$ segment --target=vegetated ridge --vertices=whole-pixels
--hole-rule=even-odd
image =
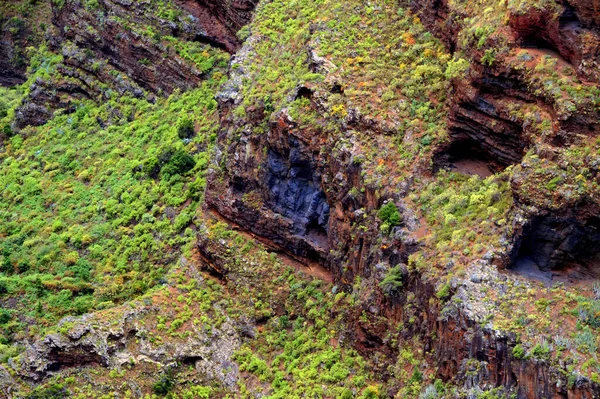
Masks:
[[[354,1],[53,0],[12,2],[0,4],[0,187],[0,391],[9,398],[292,397],[356,398],[600,398],[598,348],[600,277],[598,158],[600,12],[592,0]]]

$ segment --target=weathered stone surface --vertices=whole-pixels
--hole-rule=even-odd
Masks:
[[[72,98],[109,99],[111,94],[104,90],[99,83],[103,83],[120,95],[129,95],[139,98],[146,96],[150,101],[154,97],[146,92],[157,94],[170,94],[176,89],[184,91],[196,87],[206,76],[193,65],[170,50],[158,40],[135,32],[127,24],[152,27],[158,37],[165,35],[178,37],[184,40],[205,42],[232,52],[241,44],[235,33],[249,21],[256,4],[255,0],[206,2],[191,0],[177,2],[184,13],[176,22],[162,20],[156,15],[149,2],[100,1],[97,9],[89,9],[83,1],[70,0],[60,7],[53,3],[52,23],[54,28],[49,35],[49,44],[53,50],[62,54],[64,60],[58,67],[58,72],[67,79],[39,84],[40,90],[33,89],[18,113],[14,129],[19,130],[28,125],[37,126],[45,123],[56,109],[67,108]],[[24,80],[15,68],[0,68],[0,83]],[[13,51],[11,46],[0,47],[0,53]],[[0,57],[0,63],[10,59],[8,52],[5,57]]]
[[[392,240],[381,241],[375,219],[363,232],[351,228],[368,212],[379,208],[385,199],[392,197],[406,220],[410,221],[413,211],[403,205],[402,197],[410,190],[410,183],[397,187],[379,187],[378,193],[362,179],[363,166],[353,161],[359,154],[361,135],[384,137],[389,129],[350,109],[339,136],[331,137],[317,129],[298,126],[283,107],[272,114],[262,106],[246,109],[247,117],[243,120],[236,119],[230,109],[242,101],[238,85],[244,77],[244,52],[251,51],[252,39],[241,51],[238,70],[232,72],[232,81],[219,97],[222,114],[222,129],[219,139],[219,162],[223,159],[223,169],[215,168],[209,180],[207,205],[246,229],[268,238],[299,256],[307,256],[306,245],[319,253],[319,257],[330,269],[336,282],[343,286],[359,275],[363,279],[359,290],[362,300],[354,315],[347,316],[357,322],[347,338],[361,351],[386,350],[385,336],[388,323],[359,320],[361,313],[401,320],[407,325],[406,338],[417,334],[426,341],[425,348],[433,350],[439,376],[462,385],[468,390],[501,386],[516,393],[518,398],[595,397],[600,393],[600,387],[586,379],[568,389],[563,370],[534,359],[515,359],[511,352],[517,342],[516,337],[496,331],[488,324],[481,325],[491,310],[479,285],[493,286],[501,291],[504,278],[492,263],[495,258],[491,254],[469,268],[474,278],[452,280],[451,291],[460,305],[441,302],[433,298],[439,287],[416,272],[406,275],[405,288],[415,296],[411,300],[402,294],[390,299],[384,298],[376,286],[389,266],[407,263],[408,256],[420,243],[413,235],[418,228],[411,222],[397,229]],[[529,90],[523,75],[500,60],[491,67],[480,63],[472,65],[467,78],[453,81],[449,118],[450,144],[473,142],[495,171],[520,162],[526,150],[533,146],[532,129],[512,113],[513,105],[539,105],[539,118],[556,121],[546,140],[552,142],[561,134],[574,136],[594,119],[591,115],[582,120],[580,115],[557,116],[554,102]],[[311,193],[323,192],[330,212],[325,233],[329,252],[319,251],[303,229],[304,213],[296,214],[291,210],[302,208],[305,196],[289,196],[299,207],[286,207],[281,201],[281,194],[293,186],[296,193],[306,189],[307,182],[311,182]],[[460,29],[459,17],[444,1],[412,2],[420,17],[454,51]],[[290,102],[299,96],[306,96],[315,110],[323,110],[323,94],[307,88],[299,88],[288,96]],[[325,62],[308,48],[308,67],[326,74]],[[268,116],[268,128],[256,135],[252,130]],[[297,172],[291,173],[297,159],[308,160]],[[442,158],[449,148],[442,147],[437,152],[440,164],[448,161]],[[350,194],[351,187],[361,188],[361,194]],[[482,54],[476,53],[473,58],[481,59]],[[516,39],[510,45],[519,47]],[[336,150],[321,151],[322,147]]]
[[[40,381],[59,371],[69,368],[76,368],[81,370],[87,366],[100,366],[118,370],[122,367],[143,363],[151,364],[165,371],[173,363],[193,365],[201,376],[208,380],[219,380],[229,388],[235,388],[238,372],[237,366],[232,359],[234,352],[239,348],[241,341],[237,326],[230,318],[217,328],[212,328],[209,333],[201,326],[194,325],[192,333],[183,341],[167,339],[156,343],[149,335],[142,319],[147,315],[160,314],[161,309],[155,306],[136,303],[131,306],[127,306],[117,319],[104,320],[97,314],[64,318],[59,324],[59,328],[63,325],[67,332],[50,334],[31,345],[16,361],[12,360],[12,368],[22,377],[35,381]]]
[[[557,51],[564,58],[573,65],[583,79],[599,82],[600,78],[599,66],[600,58],[600,33],[598,21],[599,16],[598,5],[591,1],[576,2],[562,1],[562,8],[557,14],[551,9],[533,7],[523,14],[511,15],[509,24],[513,29],[521,45],[539,47]]]
[[[178,0],[178,3],[196,19],[203,28],[203,32],[196,35],[196,39],[201,40],[216,45],[225,49],[230,52],[234,52],[241,46],[241,42],[236,35],[240,28],[247,24],[251,20],[252,13],[259,0],[237,0],[233,1],[219,0],[215,1],[203,0]]]

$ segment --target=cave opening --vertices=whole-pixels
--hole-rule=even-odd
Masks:
[[[302,98],[311,99],[313,94],[312,90],[304,86],[299,88],[295,97],[295,100],[301,99]]]
[[[267,185],[269,189],[267,201],[274,211],[287,218],[291,223],[291,232],[307,244],[294,249],[296,255],[318,259],[328,252],[329,247],[328,234],[329,215],[330,210],[327,198],[320,185],[320,176],[310,161],[310,156],[299,143],[293,141],[288,153],[282,153],[269,148],[266,175]]]
[[[547,283],[554,281],[560,281],[573,283],[578,281],[595,279],[600,277],[600,218],[596,215],[583,220],[572,217],[559,217],[547,216],[535,218],[523,229],[522,235],[515,244],[511,258],[510,269],[527,277]]]
[[[503,169],[506,165],[501,165],[475,140],[468,138],[461,138],[453,141],[446,147],[434,155],[434,171],[436,172],[442,169],[452,170],[465,175],[477,175],[483,178],[490,176]]]
[[[567,3],[563,4],[564,10],[559,19],[559,27],[562,29],[577,28],[581,28],[581,23],[577,15],[574,7]]]
[[[531,26],[526,29],[517,30],[518,39],[522,48],[527,49],[529,53],[541,56],[548,56],[557,59],[560,64],[568,64],[573,65],[573,61],[574,53],[563,45],[558,44],[562,42],[569,42],[577,38],[580,34],[581,25],[574,10],[567,7],[559,19],[559,25],[558,36],[548,31],[548,27]]]
[[[531,34],[522,36],[521,39],[521,45],[523,48],[544,50],[549,53],[554,53],[558,54],[558,48],[551,43],[551,42],[547,40],[537,32],[532,32]]]
[[[325,226],[324,226],[315,220],[308,223],[306,227],[306,237],[315,245],[320,248],[324,249],[328,247],[328,234]]]

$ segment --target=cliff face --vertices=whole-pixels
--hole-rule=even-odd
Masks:
[[[0,5],[0,86],[10,87],[23,83],[26,79],[26,71],[29,61],[28,47],[37,47],[42,43],[46,25],[43,21],[47,21],[51,12],[51,4],[44,2],[31,2],[25,5],[6,2]]]
[[[196,39],[203,40],[217,46],[225,49],[229,52],[234,52],[240,47],[241,42],[236,35],[239,30],[250,22],[252,13],[259,0],[237,0],[233,1],[221,0],[216,1],[198,0],[191,0],[181,1],[177,2],[199,21],[205,32],[195,37]]]
[[[63,320],[60,330],[32,344],[12,366],[22,378],[37,381],[73,367],[120,367],[140,361],[153,372],[190,364],[235,391],[240,374],[233,352],[267,326],[279,334],[308,317],[324,336],[331,328],[325,321],[340,318],[341,338],[375,364],[373,368],[389,387],[389,396],[401,397],[410,383],[405,370],[393,370],[403,344],[415,343],[430,368],[430,381],[438,377],[472,395],[496,388],[519,399],[600,398],[597,369],[592,361],[598,355],[594,315],[582,317],[595,309],[577,294],[592,295],[591,281],[600,277],[600,192],[598,55],[600,43],[598,4],[594,1],[548,3],[545,7],[502,2],[489,9],[469,1],[434,0],[403,2],[410,10],[388,2],[376,6],[355,0],[345,3],[180,0],[157,10],[154,3],[123,0],[71,1],[53,7],[50,49],[59,55],[53,73],[33,82],[24,101],[15,112],[15,130],[44,125],[56,110],[75,115],[80,100],[103,102],[124,95],[146,105],[163,95],[195,90],[210,75],[215,62],[227,65],[224,58],[212,57],[216,47],[232,54],[228,80],[216,95],[220,121],[201,125],[202,140],[193,141],[207,105],[173,104],[175,112],[192,107],[196,119],[183,139],[173,124],[171,146],[191,151],[212,147],[202,215],[173,216],[199,198],[205,170],[198,166],[198,182],[176,177],[163,184],[185,192],[185,199],[155,206],[147,200],[131,213],[134,227],[115,225],[133,237],[141,231],[150,242],[155,228],[140,223],[162,217],[164,222],[183,224],[173,235],[197,236],[196,261],[220,280],[209,285],[183,257],[181,274],[165,281],[158,296],[123,308],[115,325],[93,316]],[[319,321],[304,292],[290,300],[287,294],[302,284],[283,274],[282,262],[336,284],[315,299],[345,291],[351,305],[332,306]],[[159,156],[128,160],[125,174],[147,182],[152,192],[158,173],[146,174],[147,165],[173,150],[156,147]],[[236,321],[222,320],[221,283],[242,306],[226,306]],[[218,329],[194,321],[184,333],[177,330],[191,318],[191,306],[200,320],[210,310]],[[119,108],[95,113],[93,129],[105,129]],[[249,22],[256,6],[261,7],[244,43],[235,33]],[[167,301],[178,321],[166,329],[162,312]],[[10,69],[0,77],[10,84],[20,81],[22,70]],[[279,352],[269,363],[280,369],[272,385],[282,385]],[[253,383],[257,393],[270,377],[266,371]],[[121,192],[109,205],[115,208],[131,198]],[[268,368],[253,358],[246,373]],[[580,330],[592,334],[591,343],[575,339]],[[89,171],[68,172],[89,184]],[[136,108],[128,106],[125,118],[129,123],[136,118]],[[65,155],[59,162],[75,169],[79,165]],[[271,252],[253,249],[255,238]],[[157,339],[143,326],[156,324]],[[337,345],[337,338],[326,336],[327,345]],[[143,129],[126,131],[128,135],[144,134]],[[98,192],[107,191],[102,180]]]
[[[567,382],[565,363],[558,365],[542,359],[516,357],[512,352],[519,342],[515,333],[505,333],[482,321],[486,315],[469,304],[444,306],[435,299],[436,282],[404,267],[405,289],[413,295],[387,298],[376,287],[385,275],[385,265],[407,264],[411,254],[419,252],[422,224],[415,209],[405,205],[404,199],[413,187],[411,178],[396,186],[371,187],[364,177],[372,171],[357,161],[362,135],[378,136],[381,149],[388,145],[386,126],[349,113],[337,132],[300,125],[290,116],[287,109],[304,96],[313,112],[327,112],[327,95],[322,89],[300,86],[288,94],[284,107],[274,113],[264,105],[246,109],[246,119],[235,116],[232,110],[243,100],[235,86],[220,96],[223,128],[219,137],[221,167],[210,177],[206,204],[251,232],[265,236],[297,256],[319,260],[327,265],[337,283],[348,287],[356,275],[368,281],[362,309],[373,316],[412,323],[411,332],[424,338],[433,351],[438,374],[468,388],[501,386],[516,393],[518,398],[590,398],[600,396],[600,386],[583,377]],[[596,252],[589,249],[599,233],[592,216],[597,203],[595,191],[581,193],[576,200],[562,201],[526,181],[533,179],[530,160],[524,156],[529,151],[558,165],[567,143],[577,145],[598,132],[598,114],[593,99],[583,97],[573,104],[565,104],[564,95],[543,90],[540,77],[529,70],[532,60],[554,59],[561,74],[572,79],[571,68],[584,81],[597,81],[595,9],[592,4],[561,4],[545,10],[508,10],[508,21],[486,45],[475,45],[463,30],[462,19],[470,16],[461,8],[451,8],[446,1],[412,2],[412,7],[429,29],[437,35],[452,53],[460,51],[472,60],[465,76],[452,78],[447,117],[448,140],[437,145],[432,153],[433,171],[454,167],[464,161],[485,163],[485,176],[511,166],[516,169],[511,178],[514,200],[506,238],[509,247],[476,262],[472,270],[485,270],[483,285],[496,286],[501,292],[510,278],[495,269],[517,269],[523,258],[531,259],[553,278],[584,280],[597,276]],[[372,214],[390,197],[398,204],[406,222],[392,238],[379,235],[377,219]],[[376,322],[356,321],[356,344],[365,351],[384,347],[385,328]],[[471,277],[471,281],[453,281],[455,297],[469,303],[469,290],[480,291],[481,277]],[[308,49],[307,65],[317,65],[316,71],[329,76],[323,62]],[[233,73],[232,82],[244,80],[244,49],[238,62],[243,66]],[[329,86],[332,92],[341,90],[339,86]],[[503,50],[497,51],[485,52],[494,46]],[[587,204],[573,208],[574,201]],[[495,58],[486,61],[486,57],[494,52]],[[552,203],[552,212],[544,203]]]
[[[138,98],[145,97],[152,101],[154,95],[169,95],[175,90],[185,91],[197,87],[212,68],[212,64],[197,63],[188,50],[190,43],[200,43],[234,52],[241,44],[235,34],[250,18],[256,2],[248,1],[231,3],[184,1],[171,4],[162,13],[157,11],[150,2],[102,1],[93,6],[81,1],[73,0],[60,5],[54,4],[52,10],[52,28],[48,33],[51,50],[62,55],[62,60],[57,68],[58,73],[47,81],[36,82],[36,86],[21,108],[14,126],[17,131],[29,125],[38,126],[46,122],[55,110],[68,108],[72,100],[86,98],[95,100],[99,98],[109,99],[112,92]],[[163,36],[171,38],[171,45],[162,40]]]
[[[0,84],[4,86],[12,86],[23,82],[25,78],[26,62],[24,58],[24,46],[22,44],[23,38],[27,33],[22,27],[18,26],[12,27],[13,30],[18,28],[18,33],[14,34],[11,31],[11,25],[16,24],[6,21],[0,21],[0,25],[4,27],[0,41]]]

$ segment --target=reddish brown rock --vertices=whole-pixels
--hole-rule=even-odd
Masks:
[[[557,52],[574,67],[582,79],[600,83],[600,31],[597,23],[600,13],[598,6],[593,1],[581,2],[570,2],[564,1],[561,9],[557,11],[550,9],[541,9],[533,7],[523,14],[516,14],[510,15],[509,24],[514,31],[519,44],[523,47],[534,47]]]

